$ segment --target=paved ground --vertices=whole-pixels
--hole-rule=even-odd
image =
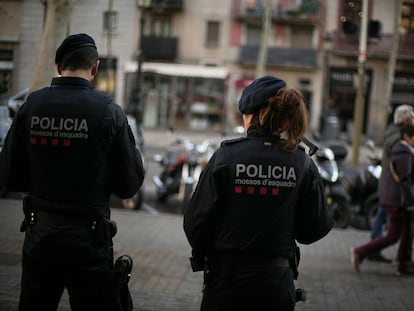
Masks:
[[[118,255],[125,253],[132,255],[134,262],[134,268],[130,285],[136,311],[190,311],[199,309],[201,294],[202,273],[192,273],[188,261],[190,251],[182,229],[182,216],[155,212],[150,206],[144,206],[143,211],[134,211],[118,209],[113,209],[113,219],[118,222],[119,232],[115,239],[115,250]],[[344,230],[335,229],[324,239],[310,246],[301,246],[302,254],[299,279],[295,285],[308,291],[308,301],[297,304],[296,311],[360,311],[388,310],[403,311],[414,310],[414,276],[404,277],[395,277],[396,264],[363,263],[361,275],[354,273],[349,260],[351,247],[366,242],[369,238],[369,232],[349,228]],[[19,231],[19,226],[22,216],[20,200],[16,199],[0,199],[0,311],[17,310],[20,276],[20,254],[23,236]],[[168,135],[163,131],[146,131],[144,135],[148,148],[153,152],[162,151],[165,146],[177,137]],[[212,133],[202,133],[196,134],[187,132],[183,135],[191,135],[191,141],[198,143],[206,137],[216,142],[221,141],[221,137]],[[396,248],[392,246],[383,253],[391,258],[395,256]],[[59,310],[69,310],[66,297],[64,295]],[[361,160],[366,159],[366,150],[362,149]]]
[[[308,291],[308,302],[298,303],[296,310],[303,311],[340,310],[359,311],[383,310],[403,311],[414,310],[414,276],[398,277],[394,276],[396,264],[382,264],[367,262],[362,264],[362,273],[359,275],[352,270],[349,260],[350,247],[367,241],[369,232],[352,229],[339,230],[335,229],[324,239],[310,246],[302,246],[302,259],[299,279],[295,285]],[[188,262],[189,249],[182,230],[182,217],[178,215],[162,214],[153,214],[146,212],[114,209],[113,218],[118,222],[119,232],[115,239],[115,249],[118,254],[126,253],[132,255],[135,264],[130,284],[136,311],[183,311],[198,310],[200,301],[201,274],[191,272]],[[16,309],[18,299],[20,272],[20,250],[23,236],[18,230],[21,217],[20,201],[11,199],[1,199],[0,204],[0,311]],[[395,247],[391,247],[384,252],[389,257],[395,256]],[[68,310],[65,296],[59,310]]]

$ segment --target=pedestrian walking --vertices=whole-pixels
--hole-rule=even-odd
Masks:
[[[133,135],[122,110],[109,96],[93,90],[91,82],[98,71],[99,64],[97,48],[92,37],[86,34],[73,34],[64,39],[56,52],[55,63],[59,77],[53,78],[50,86],[31,93],[16,115],[2,151],[0,161],[0,184],[11,190],[28,193],[23,202],[24,218],[21,229],[25,232],[22,259],[22,272],[19,311],[38,310],[49,311],[57,309],[63,290],[67,289],[72,310],[120,310],[116,304],[112,280],[113,259],[112,240],[116,228],[110,218],[109,198],[112,192],[123,198],[132,197],[141,186],[144,176],[142,160],[135,146]]]
[[[307,113],[302,95],[299,91],[287,87],[285,81],[273,76],[265,76],[257,79],[244,89],[239,102],[239,109],[243,117],[246,137],[224,141],[207,164],[184,215],[184,229],[192,250],[193,271],[204,270],[204,285],[201,310],[293,310],[296,302],[294,280],[297,275],[298,250],[295,240],[304,244],[310,244],[324,237],[333,228],[333,218],[327,206],[323,185],[316,166],[299,144],[307,129]]]
[[[388,165],[388,161],[393,146],[400,141],[400,131],[402,126],[409,123],[414,124],[414,111],[412,106],[408,105],[400,105],[395,110],[393,117],[393,122],[387,128],[385,132],[385,136],[383,152],[381,164],[383,169],[382,170],[380,179],[378,185],[378,192],[380,192],[382,187],[382,182],[384,177],[385,169]],[[383,206],[379,204],[371,230],[371,241],[379,237],[383,236],[384,228],[387,221],[387,215]],[[378,253],[372,254],[366,259],[373,261],[392,263],[391,259],[387,258],[380,252]]]
[[[372,254],[377,253],[387,247],[399,242],[397,257],[398,264],[397,275],[405,274],[412,272],[412,247],[413,235],[411,221],[411,211],[407,208],[414,205],[414,125],[410,124],[406,124],[401,127],[400,133],[401,141],[393,146],[387,167],[382,168],[385,170],[383,182],[380,192],[380,203],[386,211],[388,220],[387,229],[385,236],[379,237],[365,244],[352,249],[351,254],[352,265],[358,273],[360,270],[360,265],[365,258]]]

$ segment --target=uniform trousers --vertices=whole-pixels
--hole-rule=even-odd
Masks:
[[[234,268],[230,267],[222,269],[219,273],[213,272],[215,275],[209,276],[205,276],[205,285],[202,298],[201,311],[244,311],[259,310],[264,311],[268,310],[277,311],[290,311],[294,310],[296,298],[293,273],[291,269],[286,267],[262,268],[247,268],[240,267]]]
[[[97,232],[89,229],[76,226],[45,222],[39,217],[39,221],[26,229],[26,234],[23,247],[22,270],[21,289],[19,307],[19,311],[32,311],[36,310],[49,311],[57,310],[63,291],[67,289],[71,311],[118,311],[114,299],[111,276],[113,261],[111,243],[106,239],[97,239]]]

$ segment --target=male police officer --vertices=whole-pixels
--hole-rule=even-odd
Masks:
[[[99,62],[97,48],[93,39],[85,33],[67,36],[56,51],[55,63],[60,76],[52,80],[51,86],[31,93],[15,117],[0,158],[0,183],[11,190],[29,193],[24,202],[25,222],[21,225],[26,232],[23,250],[21,292],[19,310],[56,310],[64,288],[68,290],[72,310],[117,310],[111,297],[112,239],[114,229],[110,224],[109,198],[112,192],[124,199],[134,195],[142,184],[144,176],[142,160],[135,146],[133,135],[122,110],[110,97],[92,89],[91,81],[98,71]]]

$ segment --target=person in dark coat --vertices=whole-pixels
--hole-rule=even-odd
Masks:
[[[383,184],[380,191],[380,203],[386,211],[388,220],[387,229],[385,236],[377,238],[365,244],[352,249],[352,264],[355,270],[359,272],[362,261],[371,254],[374,254],[400,241],[397,254],[398,267],[397,270],[397,275],[412,273],[412,246],[413,236],[411,220],[411,212],[407,207],[414,205],[414,127],[411,123],[401,126],[400,135],[401,140],[392,149],[388,164],[384,169],[384,173]]]
[[[382,168],[385,168],[388,164],[388,160],[390,156],[393,146],[400,141],[400,131],[402,126],[409,123],[414,125],[414,113],[412,105],[400,105],[395,110],[393,117],[393,123],[390,124],[385,131],[384,136],[385,137],[384,142],[382,159],[381,164]],[[379,204],[376,213],[374,222],[371,229],[371,240],[375,239],[382,236],[387,220],[387,216],[385,210],[381,204]],[[381,253],[371,254],[367,259],[369,260],[388,263],[392,263],[392,260],[387,258]],[[382,170],[378,185],[378,193],[382,187],[382,182],[385,173],[385,169]]]
[[[119,311],[112,280],[113,262],[112,238],[117,230],[110,218],[109,197],[114,193],[125,199],[133,196],[141,187],[144,177],[143,164],[125,115],[121,108],[109,96],[93,90],[91,82],[98,71],[99,63],[97,48],[93,39],[88,34],[75,34],[67,37],[56,51],[55,62],[59,76],[53,79],[49,87],[32,92],[16,114],[0,157],[0,185],[14,191],[28,193],[23,202],[24,218],[21,229],[25,234],[22,258],[22,272],[19,311],[40,310],[48,311],[56,310],[63,292],[66,287],[72,310]]]
[[[316,166],[299,144],[307,129],[307,113],[302,95],[299,91],[287,87],[283,80],[272,76],[264,76],[253,81],[243,92],[239,102],[239,109],[243,117],[246,137],[224,141],[207,164],[184,215],[184,230],[192,249],[193,271],[204,270],[204,286],[201,310],[293,310],[296,302],[294,282],[297,271],[298,249],[296,243],[310,244],[324,237],[332,229],[334,221],[327,205],[323,184]]]

